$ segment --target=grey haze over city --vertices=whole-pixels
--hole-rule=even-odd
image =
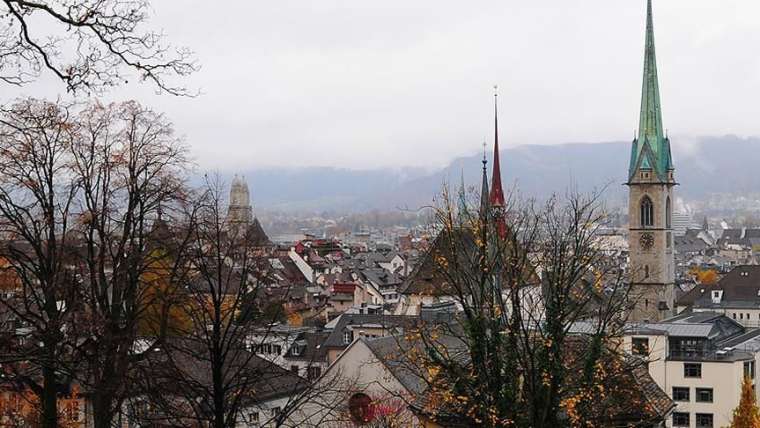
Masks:
[[[202,2],[198,0],[0,0],[0,327],[0,427],[60,428],[177,426],[227,428],[457,427],[562,428],[591,427],[760,428],[760,173],[760,125],[757,102],[760,91],[760,0],[417,0],[303,0]]]
[[[192,0],[163,0],[153,3],[152,26],[163,29],[176,45],[190,46],[196,53],[201,70],[182,83],[203,92],[195,99],[155,96],[151,86],[130,84],[106,94],[108,100],[136,99],[167,114],[185,138],[202,170],[245,171],[263,167],[322,166],[364,170],[388,167],[421,167],[429,171],[449,164],[455,158],[479,153],[484,139],[492,143],[492,85],[499,84],[502,148],[528,144],[630,141],[637,126],[643,49],[644,2],[635,0],[544,0],[536,2],[488,1],[467,4],[453,1],[232,1],[220,6]],[[760,93],[760,57],[751,48],[760,45],[760,35],[754,26],[760,13],[760,2],[748,0],[671,0],[655,2],[655,22],[665,125],[673,138],[676,162],[696,137],[731,134],[742,136],[760,135],[755,94]],[[20,90],[5,88],[3,98],[63,92],[58,81],[44,80]]]

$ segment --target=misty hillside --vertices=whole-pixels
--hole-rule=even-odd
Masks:
[[[274,168],[246,171],[246,177],[251,186],[254,209],[291,211],[298,210],[321,211],[364,211],[373,209],[416,208],[430,203],[445,181],[458,186],[462,172],[468,187],[479,186],[481,169],[480,156],[454,159],[449,166],[433,173],[411,168],[362,171],[328,168],[304,168],[300,169]],[[607,195],[611,203],[621,203],[625,195],[624,181],[627,173],[630,142],[618,143],[570,144],[547,146],[532,145],[520,146],[502,151],[502,171],[505,187],[516,186],[524,195],[541,196],[554,192],[564,192],[573,182],[582,192],[608,185]],[[748,194],[760,191],[760,175],[756,172],[760,163],[760,138],[740,138],[733,136],[701,138],[688,144],[674,139],[672,148],[678,183],[677,194],[688,199],[703,199],[713,193]]]

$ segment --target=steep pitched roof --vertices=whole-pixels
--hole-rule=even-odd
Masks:
[[[669,139],[664,135],[656,60],[652,10],[652,1],[648,0],[647,5],[647,17],[644,66],[642,88],[639,130],[637,138],[633,141],[629,171],[629,182],[634,176],[638,169],[652,170],[663,183],[668,181],[667,172],[673,169]]]
[[[439,233],[422,259],[404,281],[399,290],[401,294],[410,295],[449,296],[455,295],[455,289],[449,284],[446,276],[439,265],[438,259],[443,258],[450,261],[457,259],[460,266],[478,269],[479,250],[473,231],[467,226],[443,230]],[[538,284],[538,279],[532,266],[526,266],[523,280],[525,284]]]
[[[501,179],[499,149],[498,130],[498,120],[497,99],[498,95],[494,93],[494,148],[491,187],[489,198],[490,206],[496,208],[504,208],[505,202]]]
[[[452,290],[437,266],[436,258],[442,256],[447,258],[451,256],[450,250],[452,240],[457,240],[459,245],[465,247],[455,256],[463,259],[477,250],[475,239],[471,231],[466,228],[457,228],[440,232],[433,242],[429,250],[425,254],[421,262],[417,264],[412,272],[405,280],[399,290],[401,294],[409,295],[413,294],[422,295],[443,296],[452,294]]]
[[[251,223],[248,227],[247,232],[247,238],[251,240],[251,243],[255,246],[271,246],[273,245],[260,223],[258,219],[254,217],[253,221]]]

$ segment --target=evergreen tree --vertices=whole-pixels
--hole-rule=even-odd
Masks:
[[[730,427],[733,428],[760,428],[760,411],[757,405],[755,395],[750,377],[745,377],[742,386],[741,398],[738,407],[734,409],[733,418]]]

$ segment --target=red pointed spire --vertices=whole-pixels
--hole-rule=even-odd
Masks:
[[[493,163],[491,186],[489,201],[492,208],[505,208],[505,202],[501,179],[499,154],[498,131],[498,122],[497,99],[498,94],[495,91],[494,96],[494,108],[495,120],[494,124],[495,126]],[[493,87],[496,91],[496,86]]]

